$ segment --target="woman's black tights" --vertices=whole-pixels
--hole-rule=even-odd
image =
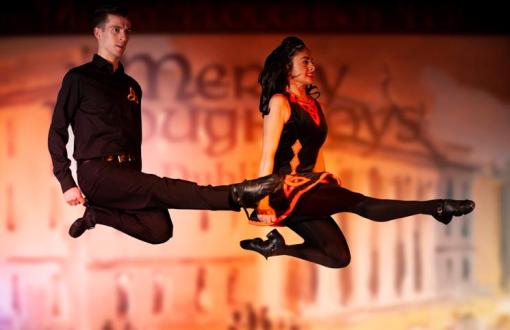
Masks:
[[[368,197],[337,185],[329,184],[327,185],[320,185],[316,187],[308,193],[303,195],[292,213],[293,215],[302,216],[325,216],[343,212],[350,212],[374,221],[382,222],[414,215],[419,214],[423,214],[432,215],[436,213],[440,200],[414,201],[410,201],[383,199]]]
[[[313,218],[299,217],[290,217],[286,219],[286,226],[291,229],[304,239],[304,243],[293,245],[286,245],[282,248],[276,250],[276,255],[288,255],[333,268],[341,268],[347,266],[350,261],[350,253],[348,245],[342,232],[331,216],[326,217],[317,217]]]
[[[371,198],[336,185],[320,185],[301,197],[291,216],[285,219],[283,224],[291,229],[304,239],[303,243],[295,245],[287,245],[277,251],[275,255],[287,255],[299,258],[323,265],[327,267],[338,268],[347,266],[350,261],[350,254],[348,245],[342,232],[330,215],[341,212],[351,212],[374,221],[382,222],[418,214],[434,215],[437,210],[439,200],[419,201],[406,201]]]

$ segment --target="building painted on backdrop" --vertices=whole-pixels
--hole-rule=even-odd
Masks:
[[[91,59],[95,45],[91,37],[0,38],[2,80],[0,90],[0,329],[170,329],[238,329],[272,324],[274,329],[454,329],[472,326],[487,329],[509,327],[510,233],[508,220],[510,155],[506,144],[510,119],[510,95],[501,87],[510,71],[508,38],[500,37],[363,36],[303,35],[317,62],[317,80],[330,130],[325,151],[326,169],[339,177],[345,187],[380,198],[427,199],[443,197],[476,200],[476,211],[445,226],[424,215],[379,224],[348,213],[335,216],[349,243],[352,259],[347,269],[333,270],[287,257],[265,259],[239,247],[239,240],[267,234],[270,228],[249,227],[243,213],[170,210],[174,225],[174,237],[163,245],[149,245],[100,225],[75,241],[66,234],[69,224],[83,213],[83,207],[71,208],[64,203],[58,182],[54,179],[46,144],[52,109],[63,76],[68,69]],[[124,60],[126,70],[143,88],[143,161],[145,172],[219,185],[257,176],[263,123],[258,108],[258,73],[265,57],[284,36],[266,35],[220,35],[156,36],[133,36]],[[297,236],[285,228],[281,230],[290,244],[300,242]]]

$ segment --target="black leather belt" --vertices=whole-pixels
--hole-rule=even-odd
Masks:
[[[132,162],[136,159],[135,158],[134,156],[128,153],[122,153],[118,154],[112,154],[101,157],[89,159],[81,160],[78,161],[78,164],[82,164],[95,160],[100,160],[115,163],[121,164],[122,163],[127,163]]]
[[[135,160],[135,158],[133,155],[126,153],[120,153],[122,154],[112,155],[107,155],[101,158],[104,160],[110,162],[122,163],[127,162],[131,162]]]

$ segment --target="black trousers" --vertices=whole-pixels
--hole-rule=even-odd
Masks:
[[[154,244],[163,243],[171,237],[173,232],[173,226],[168,209],[239,210],[231,201],[229,194],[229,186],[201,186],[193,182],[184,180],[167,178],[141,172],[135,168],[133,163],[115,163],[98,159],[80,162],[77,170],[79,186],[86,197],[89,204],[88,211],[93,212],[96,223],[112,227],[140,240]]]

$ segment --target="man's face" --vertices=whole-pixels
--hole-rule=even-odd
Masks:
[[[131,24],[128,18],[109,14],[103,26],[97,27],[94,30],[94,34],[98,42],[98,53],[103,56],[108,60],[113,61],[118,61],[123,54],[127,46],[129,40],[131,29]]]

